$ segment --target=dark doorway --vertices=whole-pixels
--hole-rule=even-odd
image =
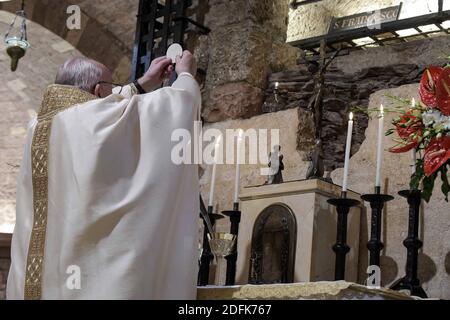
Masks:
[[[256,220],[253,230],[251,249],[251,255],[249,275],[249,284],[255,284],[288,283],[293,283],[295,253],[297,234],[297,229],[295,217],[290,208],[282,204],[274,204],[263,210]]]

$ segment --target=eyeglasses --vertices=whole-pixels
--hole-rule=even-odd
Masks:
[[[123,85],[110,82],[104,81],[100,81],[96,83],[96,85],[99,84],[107,84],[112,86],[113,90],[116,88],[120,88],[119,92],[118,93],[118,94],[122,94],[121,93],[123,89]]]

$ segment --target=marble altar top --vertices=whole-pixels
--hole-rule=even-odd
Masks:
[[[227,287],[215,286],[198,287],[197,296],[198,300],[294,300],[410,300],[421,299],[416,297],[412,297],[404,293],[391,290],[387,288],[371,288],[354,283],[343,281],[324,281],[320,282],[313,282],[284,284],[228,286]]]

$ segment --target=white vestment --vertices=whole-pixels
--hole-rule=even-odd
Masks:
[[[192,132],[201,101],[198,84],[189,74],[182,74],[172,86],[143,95],[130,95],[132,87],[126,86],[122,95],[114,94],[106,98],[92,100],[54,112],[50,110],[30,123],[21,170],[18,180],[16,224],[12,244],[12,262],[7,285],[7,299],[196,299],[199,200],[198,167],[194,165],[175,165],[171,160],[171,150],[175,143],[171,141],[172,131],[183,128]],[[80,91],[72,87],[54,85],[49,87],[44,100],[60,103],[68,91],[73,98]],[[43,123],[47,120],[52,117],[47,146],[37,146],[41,133],[48,129]],[[48,187],[39,178],[39,174],[47,175]]]

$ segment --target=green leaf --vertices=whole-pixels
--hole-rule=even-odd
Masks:
[[[429,177],[425,177],[423,180],[423,186],[422,197],[427,203],[430,201],[433,191],[436,174],[433,174],[433,175]]]
[[[429,202],[431,198],[433,192],[435,181],[437,177],[438,172],[435,172],[429,177],[426,176],[424,170],[424,162],[421,158],[419,161],[418,159],[418,166],[417,170],[423,178],[423,187],[422,198],[427,202]]]
[[[448,166],[444,164],[441,168],[440,170],[441,174],[442,185],[441,189],[445,197],[445,199],[448,203],[448,194],[450,191],[450,185],[448,180],[447,171],[448,173],[447,167]]]
[[[423,176],[419,173],[417,172],[416,174],[411,177],[410,185],[410,189],[412,190],[416,190],[419,189],[420,181],[422,180]]]

